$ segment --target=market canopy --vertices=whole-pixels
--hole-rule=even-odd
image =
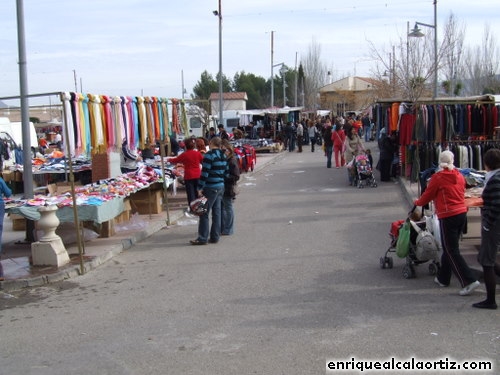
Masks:
[[[302,107],[268,107],[270,108],[261,109],[245,110],[239,111],[239,115],[245,115],[264,116],[267,114],[288,114],[289,112],[300,111],[304,108]]]

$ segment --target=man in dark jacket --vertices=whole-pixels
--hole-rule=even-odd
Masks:
[[[323,138],[325,153],[326,158],[327,156],[327,168],[331,168],[332,166],[333,143],[332,136],[332,128],[331,124],[329,125],[325,125],[325,127],[323,130]]]
[[[383,136],[383,138],[379,140],[379,148],[380,152],[379,161],[379,168],[381,177],[381,181],[386,182],[391,181],[391,173],[392,163],[396,149],[396,136],[394,132],[389,136]]]
[[[500,149],[489,149],[484,156],[484,164],[487,172],[485,180],[485,186],[482,194],[483,206],[481,209],[482,222],[481,235],[481,244],[478,259],[483,268],[484,283],[486,288],[486,299],[480,302],[474,303],[473,307],[485,309],[497,309],[497,305],[495,296],[496,290],[496,277],[500,276],[500,264],[496,262],[500,241]]]

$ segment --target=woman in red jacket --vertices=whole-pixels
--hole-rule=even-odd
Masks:
[[[198,187],[198,183],[201,173],[201,164],[203,160],[203,155],[199,151],[195,149],[195,139],[191,138],[185,139],[185,146],[186,150],[177,157],[167,157],[167,161],[171,163],[182,163],[184,166],[184,180],[188,203],[188,211],[190,203],[198,197],[197,189]]]
[[[435,211],[440,223],[440,230],[443,253],[441,259],[441,266],[437,276],[434,281],[441,286],[449,286],[452,271],[461,283],[462,288],[458,293],[463,296],[468,295],[480,285],[473,273],[461,255],[459,249],[459,240],[466,223],[467,208],[465,204],[465,190],[466,184],[465,179],[459,171],[454,168],[454,156],[452,152],[448,151],[444,151],[440,154],[439,161],[439,171],[432,175],[427,187],[421,197],[413,202],[417,206],[423,206],[433,200],[435,204]]]

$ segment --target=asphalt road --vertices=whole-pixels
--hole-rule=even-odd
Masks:
[[[328,169],[321,151],[311,152],[306,148],[302,154],[283,152],[266,168],[243,176],[235,206],[237,218],[235,234],[208,246],[191,246],[188,241],[196,237],[196,225],[189,219],[155,234],[86,275],[62,283],[0,295],[0,374],[299,374],[324,374],[328,361],[377,360],[441,360],[442,365],[466,361],[491,360],[497,370],[469,372],[477,374],[500,373],[500,316],[498,311],[482,311],[471,308],[471,304],[485,298],[484,286],[467,298],[458,296],[459,285],[455,278],[449,288],[437,288],[425,265],[417,267],[417,278],[407,280],[400,275],[404,260],[394,258],[394,268],[382,270],[378,263],[389,244],[388,232],[391,222],[405,217],[407,210],[399,185],[381,182],[377,188],[356,189],[348,186],[345,169]],[[386,373],[355,370],[347,373]],[[400,370],[391,374],[420,373]]]

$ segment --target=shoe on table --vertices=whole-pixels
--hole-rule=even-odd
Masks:
[[[497,304],[494,302],[490,302],[487,300],[482,301],[477,303],[474,303],[472,306],[476,308],[487,309],[493,309],[491,310],[497,309]]]
[[[207,243],[208,242],[201,241],[197,239],[196,240],[192,240],[190,241],[191,245],[206,245]]]
[[[478,282],[477,280],[472,283],[466,286],[462,289],[459,291],[459,295],[464,296],[466,296],[473,292],[476,288],[480,286],[479,280]]]

